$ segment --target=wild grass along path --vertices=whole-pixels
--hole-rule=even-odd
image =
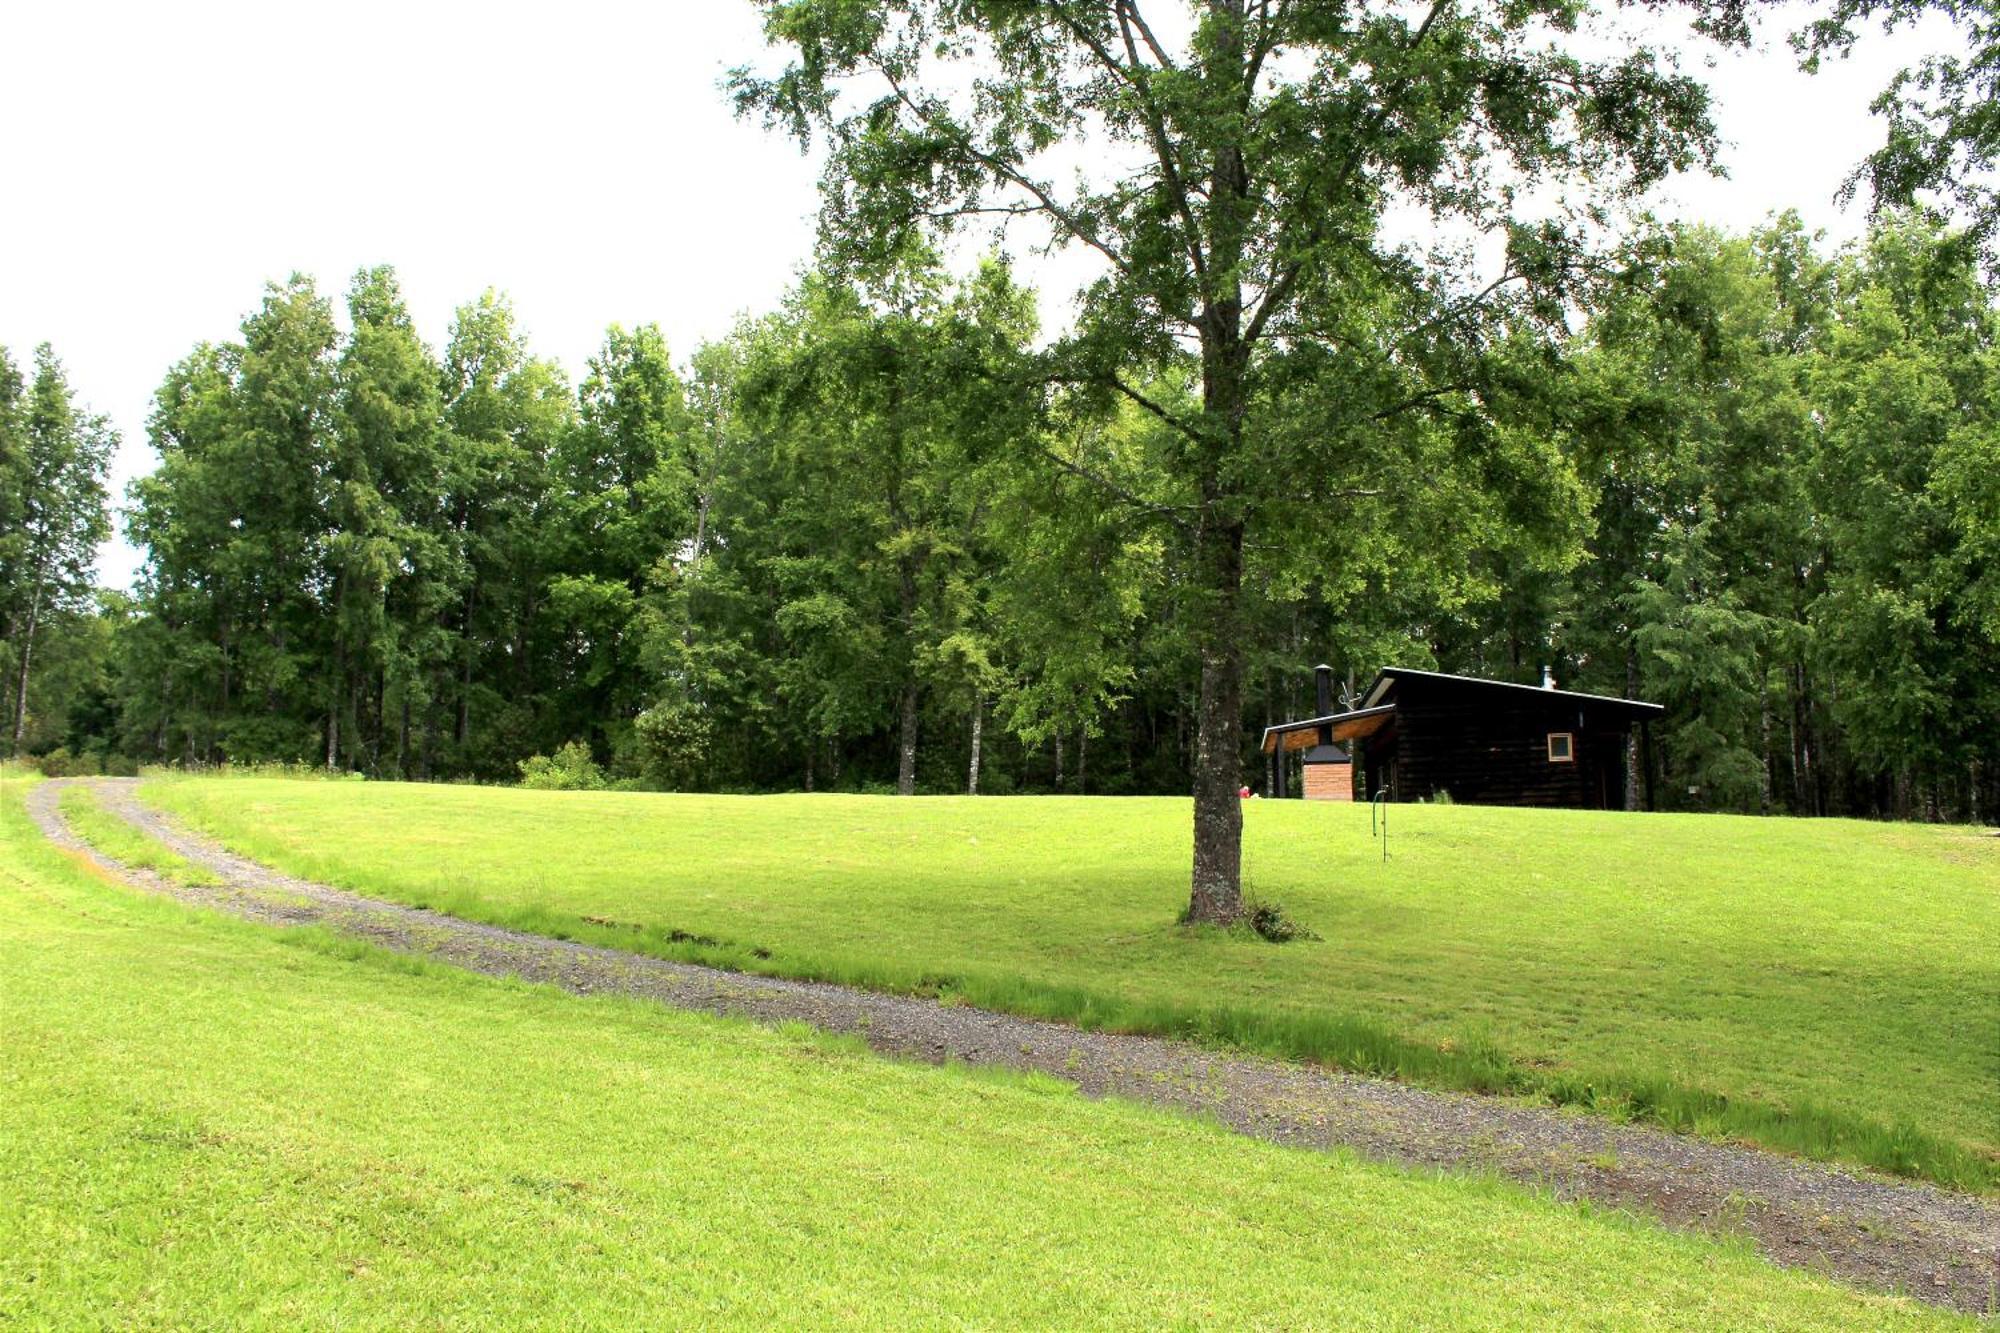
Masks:
[[[1937,1188],[1500,1099],[1443,1093],[1147,1037],[1095,1032],[915,998],[733,973],[521,933],[362,897],[274,872],[177,826],[138,801],[133,780],[83,779],[40,783],[28,795],[29,812],[46,836],[131,884],[273,925],[320,925],[394,949],[495,975],[519,977],[582,993],[618,992],[675,1006],[774,1023],[791,1020],[858,1036],[886,1055],[1038,1070],[1073,1083],[1087,1096],[1119,1096],[1212,1117],[1238,1132],[1279,1143],[1318,1148],[1349,1146],[1370,1157],[1421,1166],[1493,1171],[1561,1195],[1649,1212],[1674,1225],[1746,1233],[1780,1264],[1818,1269],[1860,1285],[1900,1290],[1933,1303],[1989,1315],[2000,1308],[2000,1204]],[[214,876],[218,883],[191,886],[114,861],[79,839],[58,809],[61,789],[89,784],[105,809]]]

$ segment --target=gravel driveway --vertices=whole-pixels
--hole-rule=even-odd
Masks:
[[[1350,1147],[1366,1156],[1415,1166],[1495,1171],[1560,1195],[1643,1211],[1674,1225],[1746,1233],[1774,1260],[1963,1310],[1992,1314],[2000,1296],[2000,1203],[1938,1188],[1509,1100],[1430,1091],[1313,1067],[1230,1054],[1163,1039],[1095,1032],[915,998],[738,974],[525,934],[367,898],[277,873],[182,828],[138,801],[133,779],[76,779],[44,782],[28,794],[29,813],[47,836],[134,885],[274,925],[319,924],[396,949],[487,973],[549,983],[577,993],[609,992],[647,997],[672,1006],[769,1022],[800,1020],[830,1031],[857,1034],[884,1054],[936,1062],[948,1059],[1042,1071],[1074,1084],[1088,1097],[1114,1096],[1209,1116],[1248,1136],[1306,1148]],[[110,860],[81,842],[60,815],[58,793],[75,782],[90,785],[105,808],[222,879],[220,884],[192,889]]]

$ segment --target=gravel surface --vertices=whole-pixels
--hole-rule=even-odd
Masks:
[[[1937,1304],[1990,1315],[2000,1303],[2000,1203],[1933,1187],[1503,1099],[1438,1092],[1313,1067],[1224,1053],[1169,1040],[1096,1032],[909,997],[745,975],[535,936],[371,899],[290,877],[235,855],[139,803],[132,779],[45,781],[28,794],[30,814],[46,836],[135,885],[274,925],[319,924],[393,948],[486,973],[544,982],[578,993],[610,992],[651,998],[675,1007],[774,1022],[801,1020],[829,1031],[856,1034],[885,1054],[936,1062],[951,1060],[1042,1071],[1074,1084],[1088,1097],[1116,1096],[1208,1116],[1246,1135],[1302,1148],[1350,1147],[1369,1157],[1417,1166],[1494,1171],[1554,1193],[1650,1213],[1673,1225],[1745,1234],[1778,1263],[1815,1269],[1864,1286],[1897,1290]],[[58,794],[74,781],[91,785],[105,808],[223,880],[218,886],[187,887],[113,861],[83,844],[60,816]]]

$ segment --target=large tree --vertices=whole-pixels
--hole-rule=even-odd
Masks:
[[[1167,419],[1177,438],[1162,483],[1192,544],[1185,605],[1199,667],[1190,920],[1223,923],[1239,915],[1245,554],[1273,514],[1308,496],[1336,550],[1344,533],[1343,495],[1320,487],[1409,416],[1453,424],[1481,414],[1496,328],[1521,314],[1553,315],[1594,202],[1704,161],[1713,139],[1703,89],[1651,52],[1583,38],[1593,10],[1580,0],[1370,6],[1309,0],[1190,0],[1167,20],[1124,0],[759,0],[769,38],[792,56],[780,72],[734,76],[737,101],[804,138],[827,137],[823,238],[833,258],[868,269],[905,250],[913,234],[982,218],[1034,218],[1055,242],[1093,253],[1102,273],[1084,293],[1075,329],[1052,356],[1052,375],[1102,386]],[[1310,437],[1270,429],[1287,411],[1285,362],[1298,352],[1317,356],[1320,421]],[[1199,396],[1186,412],[1146,396],[1136,377],[1190,353],[1199,364]],[[1505,252],[1493,267],[1476,263],[1482,243]]]
[[[284,285],[270,284],[259,308],[243,322],[241,344],[201,347],[171,370],[156,396],[148,427],[162,465],[134,486],[133,537],[149,547],[144,596],[160,620],[146,635],[149,679],[127,680],[128,700],[162,752],[171,744],[186,759],[300,760],[323,748],[324,727],[332,717],[323,667],[333,638],[321,595],[335,520],[329,517],[328,486],[338,480],[334,313],[309,278],[295,274]]]
[[[0,355],[0,512],[7,520],[5,536],[0,536],[0,608],[5,610],[10,673],[9,754],[19,752],[27,735],[35,650],[49,623],[60,615],[88,610],[94,583],[92,575],[97,546],[110,532],[104,477],[118,437],[106,421],[79,408],[62,365],[46,342],[36,350],[34,378],[24,398],[18,397],[18,376]]]
[[[996,558],[991,533],[993,466],[1013,440],[1033,432],[1032,399],[1007,373],[1032,333],[1032,303],[1002,265],[990,264],[956,287],[925,255],[901,265],[892,297],[874,304],[852,286],[815,274],[799,286],[781,318],[738,334],[733,358],[730,418],[738,425],[709,520],[697,519],[697,541],[716,546],[704,559],[663,562],[655,585],[653,657],[664,695],[652,711],[654,726],[698,703],[703,714],[747,716],[777,703],[756,731],[782,736],[812,783],[816,756],[887,730],[892,734],[898,792],[917,790],[921,718],[936,707],[973,715],[994,678],[983,605]]]
[[[1889,781],[1891,808],[1901,817],[1938,815],[1940,778],[1964,774],[1976,791],[1979,760],[1993,752],[2000,660],[1979,597],[1994,531],[1973,516],[2000,510],[1992,472],[1966,468],[1973,459],[1991,460],[1990,441],[2000,432],[2000,317],[1959,236],[1906,220],[1879,228],[1841,270],[1842,320],[1829,336],[1810,378],[1821,433],[1813,475],[1820,526],[1831,552],[1824,594],[1811,610],[1821,657],[1840,687],[1830,709],[1849,739],[1859,773]]]
[[[546,687],[535,630],[549,578],[560,555],[545,538],[553,502],[548,468],[557,445],[574,426],[576,402],[559,367],[530,354],[507,299],[492,290],[458,310],[444,354],[444,423],[447,435],[446,510],[461,564],[458,603],[446,617],[456,638],[457,678],[438,692],[456,705],[450,722],[450,768],[494,777],[511,772],[515,757],[552,738],[534,734]],[[439,740],[428,724],[423,770],[430,772]]]
[[[628,741],[631,723],[646,701],[645,673],[640,669],[640,602],[650,576],[661,559],[694,542],[698,521],[695,430],[685,386],[673,367],[664,336],[655,324],[629,331],[613,324],[578,389],[578,421],[558,445],[552,464],[554,497],[550,525],[561,543],[560,570],[547,589],[551,618],[561,633],[563,693],[558,708],[566,738],[587,738],[601,733],[616,751]]]
[[[406,776],[411,772],[411,729],[433,698],[432,680],[445,663],[450,645],[440,619],[457,594],[453,545],[444,514],[444,456],[441,444],[441,369],[415,329],[393,270],[383,265],[356,273],[348,299],[351,332],[338,359],[338,425],[330,467],[327,557],[334,645],[328,684],[327,762]],[[385,736],[394,731],[394,752],[384,764]]]

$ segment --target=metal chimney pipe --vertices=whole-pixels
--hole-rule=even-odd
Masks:
[[[1333,671],[1330,665],[1322,663],[1315,668],[1316,706],[1315,716],[1326,717],[1334,712]],[[1318,730],[1317,743],[1329,746],[1332,742],[1332,729],[1330,725],[1323,725]]]

